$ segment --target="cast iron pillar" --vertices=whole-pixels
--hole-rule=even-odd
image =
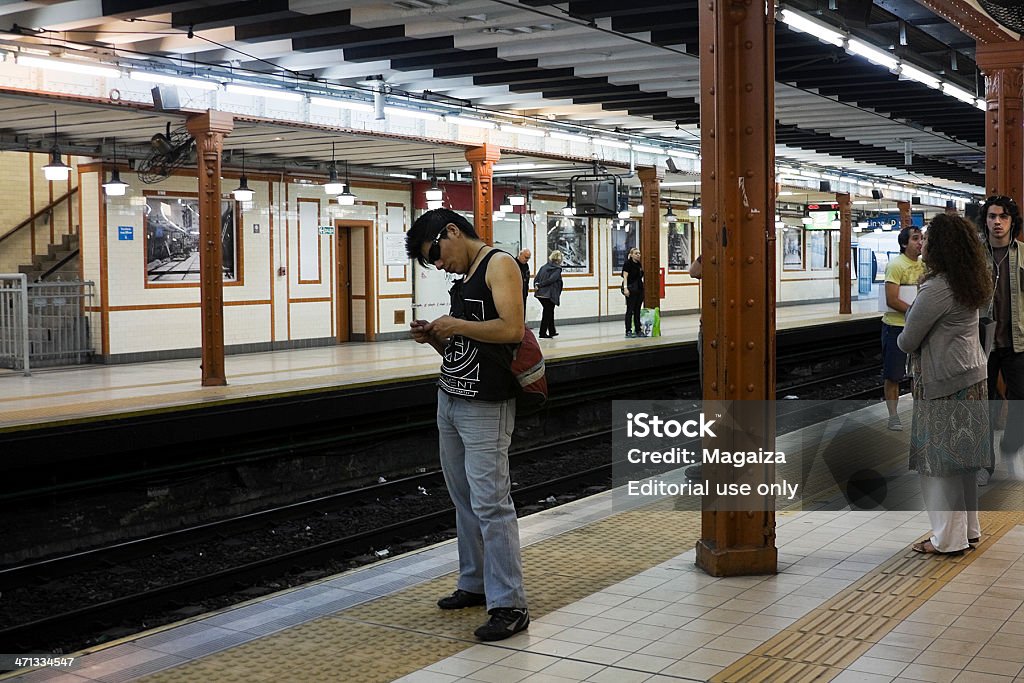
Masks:
[[[233,130],[233,118],[231,114],[210,110],[203,114],[190,116],[187,120],[187,128],[196,141],[198,165],[200,241],[199,248],[201,277],[200,284],[202,333],[202,362],[201,369],[203,386],[227,385],[224,358],[223,282],[223,267],[221,229],[221,157],[224,137]]]
[[[909,201],[902,200],[897,202],[897,206],[900,218],[900,227],[901,229],[913,226],[912,225],[911,205]]]
[[[702,238],[703,269],[702,314],[704,329],[704,412],[712,410],[713,401],[727,401],[741,427],[723,447],[732,450],[774,449],[774,417],[770,401],[774,396],[775,315],[774,82],[774,4],[747,0],[700,0],[700,79],[703,225]],[[725,576],[772,573],[776,572],[774,497],[739,509],[722,509],[707,495],[703,502],[701,538],[696,547],[696,564],[710,575]],[[704,472],[713,489],[718,482],[752,481],[774,482],[774,465],[748,465],[742,468],[704,464]]]
[[[977,44],[976,61],[985,76],[987,109],[986,116],[986,189],[989,195],[1008,195],[1018,202],[1022,201],[1024,178],[1022,174],[1021,157],[1024,152],[1022,144],[1022,111],[1024,107],[1024,96],[1021,89],[1024,84],[1024,43]]]
[[[836,193],[836,201],[839,205],[840,225],[839,254],[839,314],[852,314],[851,289],[852,211],[852,203],[850,193]]]
[[[469,149],[465,153],[465,157],[470,163],[473,175],[473,192],[474,224],[480,238],[488,244],[493,244],[493,167],[502,154],[499,146],[486,143],[479,147]]]
[[[660,293],[661,289],[660,268],[661,223],[660,218],[660,182],[664,177],[664,171],[657,167],[638,168],[638,176],[641,182],[644,207],[641,233],[639,243],[641,249],[645,283],[644,306],[651,309],[660,307]]]

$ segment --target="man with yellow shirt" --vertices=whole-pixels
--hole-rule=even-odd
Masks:
[[[897,347],[897,338],[904,328],[906,312],[912,302],[900,298],[900,287],[908,285],[916,286],[924,272],[924,265],[920,260],[923,239],[920,227],[904,227],[897,236],[901,253],[886,265],[884,284],[887,309],[882,318],[882,345],[884,392],[888,413],[888,429],[900,432],[903,428],[897,410],[899,394],[899,384],[906,375],[907,355]]]

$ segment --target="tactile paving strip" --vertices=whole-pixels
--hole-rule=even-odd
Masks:
[[[141,679],[150,683],[193,681],[199,682],[254,683],[265,681],[344,681],[348,683],[385,683],[429,665],[476,644],[471,632],[486,620],[484,607],[451,611],[437,610],[435,600],[454,589],[454,576],[450,574],[337,613]],[[532,616],[541,616],[670,559],[694,547],[700,533],[700,513],[671,510],[671,502],[666,502],[623,513],[531,546],[523,550],[524,574]]]
[[[955,558],[917,554],[909,550],[891,559],[849,587],[713,677],[711,683],[795,683],[801,681],[825,682],[833,679],[919,607],[982,553],[984,549],[1014,526],[1024,522],[1024,512],[1019,511],[981,512],[983,540],[980,549]]]

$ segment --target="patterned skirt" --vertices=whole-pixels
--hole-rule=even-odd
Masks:
[[[914,383],[913,394],[914,400],[910,455],[910,468],[926,476],[949,477],[980,469],[988,462],[990,454],[987,380],[983,380],[947,396],[925,399],[919,382]]]

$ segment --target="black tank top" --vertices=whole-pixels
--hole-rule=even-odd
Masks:
[[[451,396],[484,401],[502,401],[514,397],[510,367],[512,355],[512,345],[484,343],[456,334],[445,345],[438,386],[443,391]],[[451,306],[450,315],[459,319],[481,321],[497,319],[498,315],[491,292],[486,283],[486,272],[490,259],[501,250],[494,249],[485,255],[471,278],[455,281],[450,291]]]

